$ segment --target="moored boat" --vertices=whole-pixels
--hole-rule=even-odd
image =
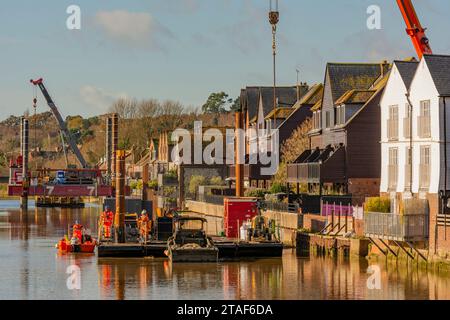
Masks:
[[[218,262],[218,249],[214,244],[211,238],[206,235],[205,227],[206,219],[195,217],[177,217],[175,221],[175,230],[173,236],[168,239],[166,254],[172,262]]]
[[[69,230],[69,235],[72,228],[72,238],[69,239],[67,235],[62,239],[58,241],[56,247],[60,253],[94,253],[97,243],[81,224],[74,224]]]

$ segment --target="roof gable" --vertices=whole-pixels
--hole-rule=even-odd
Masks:
[[[394,63],[407,89],[408,88],[409,88],[411,84],[419,64],[417,61],[394,61]]]
[[[444,55],[424,55],[423,59],[426,61],[427,66],[439,95],[444,96],[450,96],[450,56]]]

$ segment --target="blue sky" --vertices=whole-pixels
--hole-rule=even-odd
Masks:
[[[29,78],[44,77],[49,90],[64,115],[80,114],[86,116],[105,113],[110,103],[118,97],[173,99],[192,106],[200,106],[211,92],[224,91],[235,97],[245,85],[271,85],[271,31],[267,20],[268,0],[82,0],[34,1],[16,0],[2,2],[0,12],[0,120],[12,114],[19,115],[31,107],[33,91],[28,82]],[[280,85],[295,85],[297,67],[301,70],[301,80],[311,83],[323,81],[325,62],[360,62],[398,59],[415,55],[395,0],[280,0],[281,21],[279,27],[278,81]],[[423,25],[429,28],[427,33],[435,53],[450,54],[450,21],[447,17],[450,12],[450,0],[416,0],[415,5]],[[366,26],[367,6],[377,4],[381,7],[382,30],[369,31]],[[81,7],[81,30],[67,30],[66,25],[66,8],[73,3]],[[48,109],[39,95],[39,113]]]

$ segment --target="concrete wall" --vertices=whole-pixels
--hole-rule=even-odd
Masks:
[[[192,201],[186,201],[186,206],[188,210],[210,216],[218,217],[223,218],[224,216],[224,206],[216,205],[202,202]]]

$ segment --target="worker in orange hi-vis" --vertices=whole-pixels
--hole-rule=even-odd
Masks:
[[[144,209],[141,213],[141,215],[138,220],[138,226],[141,239],[144,243],[146,243],[151,229],[151,222],[148,216],[148,214],[146,210]]]
[[[106,207],[105,205],[105,211],[102,213],[101,218],[101,222],[103,226],[103,234],[105,238],[111,238],[111,229],[113,222],[114,218],[114,214],[107,205]]]
[[[73,225],[73,233],[72,238],[73,238],[77,239],[79,244],[83,243],[82,242],[83,234],[83,226],[81,224],[75,223],[77,224]]]

